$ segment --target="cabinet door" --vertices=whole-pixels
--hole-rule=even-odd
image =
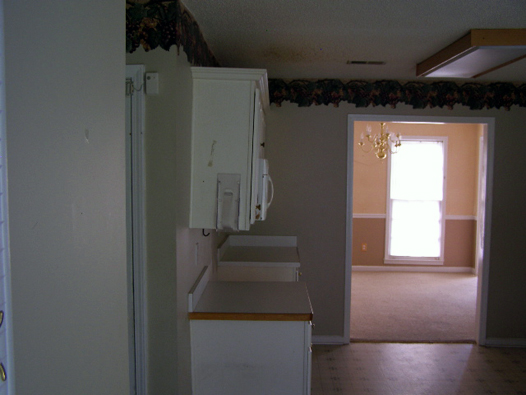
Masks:
[[[192,376],[194,395],[301,395],[309,393],[310,387],[307,383],[309,374],[306,370],[306,355],[305,344],[310,342],[304,337],[308,334],[305,329],[309,322],[299,321],[235,321],[221,320],[217,321],[191,320]]]
[[[265,70],[192,67],[193,84],[192,117],[191,181],[189,227],[208,229],[216,228],[238,230],[248,230],[256,217],[255,205],[257,204],[259,163],[262,134],[264,127],[263,108],[268,106],[268,84]],[[223,176],[221,185],[224,190],[218,190],[219,175]]]
[[[194,81],[193,111],[191,197],[190,228],[212,229],[217,227],[218,186],[218,174],[240,175],[239,186],[228,186],[233,189],[239,188],[237,207],[230,211],[238,213],[239,230],[249,230],[251,194],[253,135],[254,131],[253,122],[254,102],[252,81],[220,81],[205,79]]]

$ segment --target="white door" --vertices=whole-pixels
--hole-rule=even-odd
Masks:
[[[6,155],[6,132],[5,128],[6,124],[5,116],[4,65],[4,52],[3,25],[4,21],[3,14],[3,2],[0,2],[0,41],[0,395],[14,394],[13,349],[12,336],[10,272],[8,225],[7,180]]]

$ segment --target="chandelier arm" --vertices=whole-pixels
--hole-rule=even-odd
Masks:
[[[376,135],[372,136],[374,135],[367,135],[366,137],[368,142],[371,144],[375,143],[376,139],[377,141],[378,136]]]
[[[398,152],[401,145],[401,136],[399,133],[395,134],[388,131],[386,123],[382,122],[380,123],[381,129],[380,134],[371,135],[369,125],[367,128],[367,134],[365,137],[362,132],[362,138],[358,144],[363,152],[368,153],[374,150],[377,157],[382,160],[386,158],[388,153],[394,154]],[[368,150],[365,147],[364,137],[370,146]]]
[[[370,150],[366,150],[364,147],[364,144],[361,144],[360,146],[362,151],[365,153],[369,153],[373,150],[373,146],[371,145],[369,149]]]

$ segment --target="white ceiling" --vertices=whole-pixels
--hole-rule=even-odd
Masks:
[[[493,29],[526,28],[526,0],[233,0],[181,0],[187,9],[194,15],[213,53],[223,67],[264,68],[268,70],[269,78],[291,78],[376,79],[412,80],[423,79],[416,77],[416,64],[420,62],[468,33],[470,29]],[[479,81],[526,82],[526,58],[511,65],[478,78]],[[385,61],[386,65],[349,65],[346,61]]]

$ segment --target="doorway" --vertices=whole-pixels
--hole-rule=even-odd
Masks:
[[[348,115],[348,166],[347,231],[346,260],[346,285],[345,338],[350,340],[350,327],[352,318],[351,307],[351,288],[352,268],[359,256],[353,257],[352,241],[353,237],[353,219],[357,219],[357,226],[361,216],[353,213],[354,157],[354,149],[357,142],[355,138],[355,127],[360,122],[378,123],[383,122],[394,122],[403,125],[418,124],[425,125],[441,123],[439,124],[479,125],[481,141],[480,155],[477,161],[479,175],[474,187],[478,206],[475,214],[470,217],[476,225],[477,254],[474,265],[468,269],[477,277],[475,328],[475,340],[481,345],[485,344],[485,334],[487,303],[487,277],[489,261],[488,253],[484,254],[484,245],[488,245],[490,235],[484,230],[489,229],[491,203],[490,186],[492,182],[492,168],[494,128],[494,120],[489,118],[431,117],[398,116]],[[444,273],[468,271],[457,267],[439,266],[431,264],[427,266],[420,265],[417,271],[424,272],[438,271]],[[414,272],[415,268],[397,265],[383,265],[384,255],[380,252],[383,268],[392,271],[409,271]],[[380,212],[370,214],[381,222],[385,222],[385,215]],[[460,215],[453,215],[451,219],[467,219]],[[478,136],[474,147],[479,152],[479,143]],[[378,184],[373,183],[369,186],[374,189]],[[361,249],[368,249],[368,245],[361,245]],[[385,203],[385,193],[382,197]],[[457,226],[460,221],[455,221]],[[357,255],[355,250],[353,255]]]

